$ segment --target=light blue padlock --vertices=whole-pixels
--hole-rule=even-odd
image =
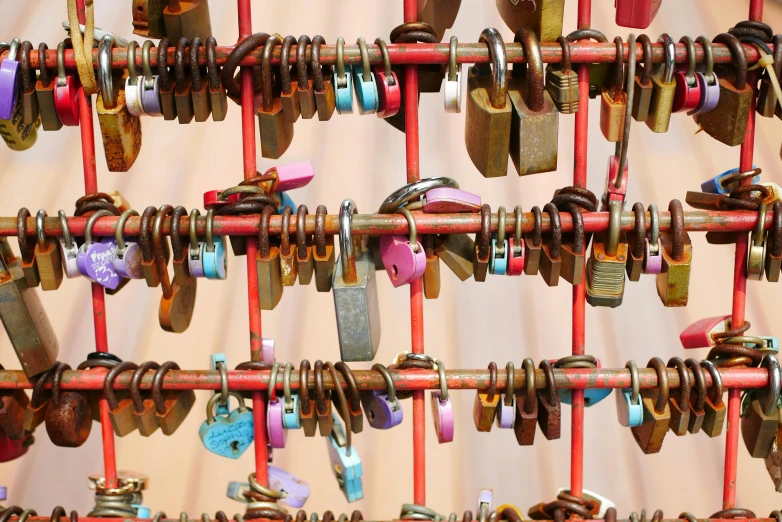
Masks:
[[[136,504],[132,504],[133,508],[137,510],[136,518],[141,519],[147,519],[151,518],[151,511],[149,507],[142,505]]]
[[[218,400],[216,404],[216,415],[222,416],[229,415],[230,409],[228,400],[220,401],[220,396],[225,396],[228,394],[227,379],[227,359],[224,353],[210,354],[211,364],[211,369],[220,372],[221,382],[225,383],[221,393],[217,393],[218,397]]]
[[[498,246],[498,240],[494,237],[491,244],[490,265],[490,273],[498,275],[505,275],[507,271],[508,253],[508,244],[507,240],[502,242],[501,246]]]
[[[227,277],[227,254],[225,246],[225,241],[223,236],[213,236],[214,209],[210,209],[207,214],[205,232],[205,242],[201,244],[200,257],[204,275],[208,279],[214,279],[225,280]]]
[[[610,395],[613,390],[612,388],[589,388],[584,390],[584,403],[585,407],[590,407],[600,402]],[[600,360],[592,356],[570,356],[558,360],[554,359],[549,361],[558,369],[568,364],[567,360],[572,357],[576,357],[580,359],[589,359],[582,365],[576,365],[571,367],[589,368],[592,363],[597,369],[601,368]],[[558,389],[558,394],[562,403],[570,405],[572,402],[571,390],[567,389]]]
[[[734,190],[738,187],[741,180],[747,177],[752,177],[751,184],[757,184],[760,180],[760,169],[753,165],[753,170],[742,174],[739,172],[739,168],[730,169],[701,184],[701,190],[704,192],[718,194],[727,194]]]
[[[627,427],[639,427],[643,422],[643,407],[640,395],[640,384],[637,366],[634,361],[628,361],[625,367],[630,370],[631,376],[631,388],[624,388],[618,391],[615,397],[618,420],[621,425]]]
[[[334,78],[335,100],[336,109],[339,114],[352,114],[353,110],[352,68],[344,64],[344,47],[345,43],[344,38],[339,37],[337,41],[337,58],[337,73]]]
[[[207,405],[207,420],[200,426],[199,435],[206,449],[216,454],[227,458],[238,459],[252,443],[254,439],[254,424],[252,412],[245,406],[242,396],[236,392],[229,393],[239,401],[239,408],[230,412],[228,416],[214,416],[214,409],[220,394],[214,394],[210,399]]]
[[[271,195],[278,203],[278,214],[283,214],[285,208],[289,206],[295,215],[297,211],[296,205],[287,192],[281,192],[279,193],[272,193]]]
[[[358,108],[361,115],[372,114],[376,113],[379,107],[379,100],[378,89],[375,76],[372,72],[369,57],[367,45],[363,37],[356,39],[359,46],[362,61],[360,65],[353,66],[353,82],[356,94]]]
[[[282,423],[284,429],[301,429],[300,405],[298,392],[293,392],[290,387],[290,376],[294,366],[290,363],[286,363],[284,368],[283,379],[283,392],[284,396],[283,405],[283,416]]]
[[[363,474],[361,460],[355,447],[347,447],[346,437],[343,425],[337,415],[333,413],[333,422],[332,431],[327,440],[329,455],[331,466],[339,485],[340,489],[345,495],[349,502],[354,502],[363,498],[362,478]]]

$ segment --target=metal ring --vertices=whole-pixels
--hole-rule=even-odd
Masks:
[[[609,256],[614,256],[617,254],[621,229],[621,203],[615,200],[611,200],[609,206],[609,218],[608,241],[606,245],[606,254]]]
[[[18,37],[13,38],[9,47],[9,53],[6,58],[15,61],[19,60],[18,59],[18,51],[21,44],[21,39]]]
[[[202,79],[201,72],[198,61],[198,53],[199,49],[202,45],[202,42],[199,37],[195,36],[192,40],[190,46],[190,59],[191,89],[193,91],[202,91]]]
[[[153,42],[150,40],[146,40],[142,46],[142,66],[144,77],[144,89],[152,89],[154,86],[154,80],[150,60],[150,55],[151,49]]]
[[[353,215],[357,213],[357,209],[355,204],[352,199],[347,199],[342,202],[339,212],[339,223],[340,227],[339,236],[342,263],[343,265],[343,271],[347,272],[351,270],[355,273],[355,260],[354,244],[352,236],[352,223]]]
[[[710,360],[704,360],[700,362],[701,366],[707,369],[711,376],[713,381],[713,385],[715,392],[714,397],[719,399],[718,403],[722,403],[723,385],[721,375],[718,369]]]
[[[459,184],[454,179],[447,177],[433,177],[423,179],[406,185],[395,191],[386,198],[378,209],[378,214],[394,214],[399,207],[419,198],[433,188],[450,188],[459,189]]]
[[[631,378],[631,391],[632,389],[631,404],[636,405],[640,403],[640,383],[638,369],[636,364],[633,360],[629,360],[624,367],[630,370]]]
[[[457,53],[458,39],[455,35],[450,38],[449,51],[448,79],[448,81],[456,81],[457,73]]]
[[[367,75],[371,74],[371,68],[368,51],[367,43],[363,37],[358,37],[357,42],[359,48],[362,65],[363,74]]]
[[[213,230],[215,211],[213,208],[208,210],[206,218],[205,233],[206,247],[206,251],[211,252],[215,252],[215,246],[213,238]]]
[[[128,77],[134,84],[138,76],[138,72],[136,68],[135,60],[136,52],[138,49],[138,43],[134,40],[130,40],[127,45],[126,52],[127,62]]]
[[[650,249],[652,253],[656,255],[658,250],[659,230],[659,212],[655,204],[649,204],[648,211],[650,215],[650,228],[651,232],[650,245]]]
[[[504,406],[511,406],[513,403],[513,397],[515,389],[515,367],[513,362],[509,361],[506,365],[506,392],[504,400]]]
[[[669,84],[673,81],[673,77],[675,65],[675,45],[673,40],[668,33],[664,33],[658,38],[658,42],[663,44],[665,59],[663,73],[661,78],[665,84]]]
[[[497,254],[498,258],[504,256],[505,250],[504,246],[506,231],[506,210],[504,206],[500,206],[498,209],[498,218],[497,241],[498,245],[496,249]]]
[[[506,106],[507,96],[507,60],[504,42],[500,33],[495,28],[488,28],[483,30],[479,39],[479,43],[486,43],[488,48],[493,67],[493,80],[490,98],[492,107],[496,109],[502,109]]]
[[[723,189],[726,189],[728,184],[736,183],[748,178],[754,178],[762,173],[762,168],[756,167],[748,171],[738,172],[738,171],[727,175],[719,180],[720,187]]]
[[[523,216],[522,207],[519,205],[517,205],[514,210],[515,216],[515,231],[514,246],[522,249],[522,222]]]
[[[47,215],[46,210],[40,209],[36,215],[36,232],[38,245],[41,250],[45,250],[45,244],[46,240],[44,230],[44,219]]]
[[[65,47],[64,42],[60,42],[57,47],[57,86],[64,87],[66,84],[66,74],[64,54]]]
[[[283,376],[283,389],[284,403],[286,407],[292,406],[291,384],[291,373],[293,369],[292,363],[286,363],[284,367]]]
[[[242,184],[226,189],[222,191],[218,194],[218,199],[221,201],[226,201],[230,196],[238,194],[247,195],[259,194],[263,194],[264,192],[263,188],[255,185],[240,185]]]
[[[658,414],[663,412],[668,402],[669,396],[669,383],[666,365],[659,357],[653,357],[647,365],[647,368],[654,368],[657,374],[658,382],[658,388],[659,392],[657,398],[654,409]]]
[[[435,359],[434,364],[436,365],[439,377],[440,391],[440,401],[447,401],[449,397],[447,385],[446,370],[443,362],[439,359]]]
[[[98,75],[100,83],[103,104],[105,108],[115,108],[117,104],[113,82],[113,75],[111,67],[112,49],[115,43],[114,39],[110,34],[106,34],[101,40],[98,52]]]
[[[377,363],[372,366],[372,370],[378,371],[384,379],[386,383],[387,387],[387,393],[389,398],[389,402],[396,402],[396,392],[394,383],[392,378],[389,372],[385,366],[379,363]]]
[[[758,212],[758,219],[755,230],[752,235],[752,238],[754,246],[762,246],[765,236],[765,224],[768,211],[768,207],[767,203],[763,202],[760,206]]]
[[[99,210],[88,218],[85,228],[84,236],[85,238],[85,245],[92,245],[92,229],[99,218],[104,217],[111,217],[114,215],[112,213],[106,210]]]
[[[272,367],[270,374],[268,386],[268,395],[270,403],[277,403],[278,399],[276,395],[277,376],[279,372],[280,364],[275,362]]]
[[[336,45],[336,58],[337,80],[337,87],[346,87],[346,73],[344,61],[344,49],[345,41],[343,37],[338,37]]]
[[[768,354],[764,358],[760,366],[768,368],[769,376],[768,397],[764,409],[764,413],[768,416],[772,416],[777,408],[778,402],[780,397],[780,393],[782,385],[782,376],[779,363],[774,355]]]
[[[119,258],[123,258],[126,251],[126,245],[123,236],[123,230],[127,219],[131,216],[139,216],[139,214],[136,210],[128,209],[121,214],[117,221],[115,232],[115,239],[118,245],[116,253]]]
[[[704,52],[705,71],[704,75],[712,85],[716,82],[713,73],[714,64],[713,55],[713,49],[710,40],[705,36],[701,35],[696,40],[696,42],[701,44]]]
[[[409,244],[414,253],[418,253],[419,249],[418,244],[417,233],[417,229],[415,219],[411,212],[405,207],[400,207],[396,212],[404,215],[407,220],[408,224],[409,232]]]
[[[252,489],[263,495],[273,499],[279,499],[284,498],[283,494],[280,491],[272,490],[264,486],[257,482],[255,471],[248,476],[248,481]]]
[[[697,64],[696,55],[696,51],[694,43],[691,37],[685,35],[680,38],[679,43],[683,43],[686,45],[687,53],[687,63],[688,65],[686,73],[687,83],[693,87],[697,81],[695,77],[695,72]]]
[[[221,388],[218,400],[218,404],[222,406],[227,405],[230,397],[230,393],[228,385],[227,370],[225,363],[219,361],[216,366],[218,371],[219,371],[221,383]]]
[[[525,387],[526,389],[524,409],[527,414],[531,414],[534,410],[537,399],[537,394],[535,378],[535,368],[533,360],[529,357],[524,359],[523,366],[525,373]]]
[[[189,230],[190,252],[190,257],[193,259],[200,259],[200,248],[198,243],[197,228],[197,219],[200,215],[200,212],[197,208],[190,211],[189,220]]]
[[[374,42],[380,50],[383,61],[384,69],[384,73],[387,85],[390,86],[396,85],[392,71],[391,63],[386,43],[383,39],[378,37]]]

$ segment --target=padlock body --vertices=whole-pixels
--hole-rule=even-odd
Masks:
[[[651,392],[644,393],[642,397],[642,402],[644,410],[644,416],[643,423],[637,427],[631,428],[634,438],[639,446],[645,454],[650,454],[657,453],[661,450],[664,438],[669,428],[671,414],[669,405],[666,403],[663,411],[658,413],[655,409],[656,395],[656,389]]]
[[[540,111],[531,111],[525,103],[520,89],[509,89],[508,97],[512,105],[510,152],[511,158],[519,176],[553,171],[557,170],[558,148],[558,132],[559,114],[548,92],[544,91],[544,105]],[[511,80],[512,83],[520,80]]]
[[[739,90],[725,78],[719,78],[720,91],[718,104],[714,109],[708,112],[697,114],[695,120],[707,134],[727,145],[734,146],[742,144],[744,140],[753,94],[752,87],[748,83],[743,89]]]
[[[478,76],[471,71],[468,78],[468,87],[465,132],[465,142],[468,153],[474,165],[485,178],[506,176],[507,172],[513,111],[511,103],[497,101],[498,109],[492,106],[490,94],[492,80],[490,76]]]
[[[463,234],[452,234],[444,236],[442,243],[435,248],[435,253],[454,273],[461,281],[465,281],[473,275],[475,254],[475,244],[470,236]]]
[[[349,283],[344,280],[344,270],[341,257],[337,261],[332,281],[332,286],[336,315],[341,357],[344,362],[373,360],[380,343],[381,327],[374,263],[371,253],[365,251],[356,261],[357,283]]]
[[[112,172],[125,172],[129,171],[139,154],[142,142],[141,127],[139,118],[131,115],[128,111],[124,101],[124,91],[120,90],[117,94],[117,105],[113,108],[105,108],[101,94],[97,97],[96,107],[108,169]]]
[[[675,95],[676,85],[675,80],[665,84],[659,76],[653,75],[651,78],[653,89],[652,99],[649,114],[646,120],[647,127],[655,133],[664,133],[668,131],[673,105]]]
[[[166,35],[171,42],[178,42],[180,38],[184,36],[190,41],[197,36],[203,43],[212,35],[211,22],[208,3],[208,0],[179,0],[180,10],[175,12],[167,5],[163,10],[163,19]]]
[[[665,307],[681,307],[687,305],[690,273],[692,258],[692,247],[689,236],[685,231],[684,238],[684,254],[682,260],[675,260],[670,254],[673,247],[673,239],[671,234],[661,234],[661,251],[663,264],[661,273],[657,275],[657,291]]]
[[[565,0],[496,0],[496,7],[506,25],[515,33],[522,28],[527,28],[533,31],[541,42],[554,42],[562,33]]]

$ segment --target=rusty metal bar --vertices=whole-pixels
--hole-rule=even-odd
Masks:
[[[624,368],[603,368],[599,369],[554,369],[556,387],[566,389],[607,388],[626,388],[631,386],[630,371]],[[219,390],[221,384],[219,372],[211,370],[172,370],[164,377],[163,388],[167,390]],[[396,387],[401,390],[420,390],[439,389],[439,375],[436,370],[389,370]],[[761,388],[768,384],[768,371],[762,368],[726,368],[720,370],[725,388]],[[484,369],[450,369],[446,371],[448,389],[486,390],[489,384],[489,370]],[[64,372],[61,389],[102,390],[106,371],[98,370],[77,370]],[[230,390],[249,391],[268,390],[270,371],[228,371],[228,382]],[[0,374],[0,389],[31,389],[33,385],[21,370],[2,370]],[[359,390],[383,390],[387,387],[380,373],[370,370],[353,370]],[[657,377],[654,369],[638,368],[641,388],[652,388],[657,386]],[[114,388],[118,390],[128,389],[132,372],[122,373],[115,381]],[[679,387],[679,376],[676,369],[668,369],[669,385],[674,388]],[[543,370],[536,370],[536,388],[543,389],[547,386]],[[515,389],[523,389],[525,382],[524,372],[515,372]],[[506,383],[506,372],[498,372],[497,379],[498,387],[504,390]],[[150,390],[153,376],[148,374],[142,379],[141,388]],[[291,372],[291,389],[299,389],[298,372]],[[323,373],[323,379],[326,389],[333,389],[333,382],[329,373]],[[314,387],[314,376],[311,371],[309,386]],[[282,392],[282,381],[278,380],[277,389]],[[706,372],[707,385],[711,385],[710,375]],[[46,383],[45,388],[51,388],[51,383]],[[340,379],[340,385],[345,386],[344,380]]]
[[[85,517],[79,517],[77,522],[125,522],[129,521],[136,522],[151,522],[153,519],[131,518],[107,518]],[[161,517],[157,522],[202,522],[201,518],[190,519],[170,518]],[[51,522],[51,518],[47,516],[31,516],[27,518],[27,522]],[[777,518],[754,518],[740,519],[744,522],[776,522]],[[721,519],[699,518],[698,522],[734,522],[736,519]],[[684,522],[684,519],[661,519],[660,522]],[[405,522],[398,519],[391,519],[387,521],[373,521],[376,522]],[[8,519],[8,522],[17,522],[19,517],[13,516]],[[632,522],[627,519],[616,519],[616,522]],[[71,522],[71,518],[62,518],[61,522]],[[606,522],[603,520],[593,519],[592,522]],[[265,521],[268,519],[255,519],[261,521]],[[542,522],[554,522],[552,521],[539,521]],[[462,522],[460,519],[455,522]],[[374,522],[372,521],[363,521],[366,522]]]

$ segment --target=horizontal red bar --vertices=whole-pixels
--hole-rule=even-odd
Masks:
[[[685,229],[691,231],[745,232],[753,230],[757,223],[758,213],[750,211],[684,211]],[[413,211],[418,234],[431,234],[477,233],[480,228],[481,214],[429,214]],[[364,235],[407,234],[409,230],[406,218],[402,214],[382,215],[356,214],[353,218],[353,233]],[[217,235],[258,235],[260,217],[251,215],[247,216],[215,216],[213,232]],[[591,233],[607,231],[609,214],[605,212],[585,213],[583,217],[585,231]],[[104,217],[97,220],[92,234],[99,236],[113,235],[118,217]],[[16,217],[1,217],[0,222],[0,236],[16,236]],[[82,217],[69,217],[68,227],[72,235],[83,236],[87,219]],[[50,217],[45,220],[44,227],[47,235],[58,236],[62,234],[59,219]],[[338,215],[331,214],[326,217],[324,231],[328,234],[337,234],[339,230]],[[131,217],[127,221],[123,231],[129,236],[139,235],[140,217]],[[522,232],[527,234],[534,230],[534,217],[530,211],[523,214]],[[634,213],[622,212],[622,231],[634,231]],[[281,231],[282,216],[276,215],[270,219],[270,234],[279,235]],[[572,219],[569,213],[563,211],[560,215],[563,232],[572,231]],[[659,211],[660,231],[667,231],[670,227],[670,213]],[[511,233],[515,232],[515,216],[511,211],[506,214],[506,232]],[[315,230],[315,218],[314,213],[306,218],[306,233],[313,234]],[[28,218],[27,223],[27,235],[35,236],[35,218]],[[200,217],[197,228],[199,235],[205,234],[206,217]],[[189,234],[188,218],[182,218],[180,225],[181,234]],[[547,214],[543,213],[543,232],[550,231],[550,222]],[[494,212],[491,223],[491,232],[497,231],[498,217]],[[164,234],[170,234],[170,218],[164,221],[162,230]],[[766,228],[770,227],[773,219],[773,212],[766,215]],[[296,233],[296,220],[291,218],[289,232]],[[647,212],[647,224],[651,220]]]
[[[631,386],[630,371],[624,368],[603,369],[554,369],[556,387],[570,389],[601,388],[626,388]],[[171,390],[197,389],[218,390],[221,383],[218,371],[206,370],[172,370],[165,376],[163,388]],[[768,379],[767,369],[757,368],[729,368],[720,370],[725,388],[758,388],[766,386]],[[402,390],[416,390],[439,389],[439,375],[436,371],[420,370],[390,371],[396,388]],[[487,389],[489,385],[489,371],[485,369],[458,369],[446,371],[448,389]],[[82,371],[67,371],[63,373],[62,389],[102,390],[106,372],[102,370],[86,370]],[[228,371],[228,385],[231,390],[251,391],[268,389],[270,371]],[[369,370],[353,370],[358,387],[362,390],[379,390],[386,389],[385,381],[378,372]],[[33,385],[21,371],[5,370],[0,372],[0,389],[30,389]],[[641,388],[651,388],[657,386],[657,378],[655,370],[647,368],[638,368]],[[133,371],[129,371],[120,375],[115,382],[114,389],[128,389]],[[676,369],[668,369],[669,387],[679,387],[679,376]],[[524,372],[516,370],[515,375],[515,389],[523,389],[525,382]],[[546,388],[546,380],[542,370],[536,370],[536,386],[540,389]],[[297,366],[291,377],[291,389],[299,389],[299,374]],[[147,389],[151,387],[153,372],[148,372],[142,380],[141,388]],[[504,390],[506,383],[506,372],[498,371],[497,387]],[[326,389],[334,388],[330,374],[324,373],[323,379]],[[309,371],[309,386],[314,388],[314,373]],[[276,389],[282,390],[281,370]],[[711,378],[706,371],[707,384],[711,386]],[[339,383],[344,387],[344,380]]]
[[[388,53],[392,64],[407,64],[448,63],[450,48],[449,43],[433,44],[388,44]],[[571,45],[571,62],[576,63],[616,62],[616,46],[609,38],[609,43],[580,43]],[[487,45],[479,43],[460,43],[457,48],[457,63],[486,63],[490,61]],[[544,63],[560,63],[562,54],[561,46],[557,43],[540,43]],[[525,61],[521,44],[507,42],[506,43],[507,62],[512,63],[521,63]],[[344,48],[344,61],[348,64],[361,64],[361,58],[358,44],[346,44]],[[724,44],[713,44],[714,63],[727,63],[733,61],[729,51]],[[115,48],[112,52],[112,68],[127,69],[127,50],[122,48]],[[320,61],[324,64],[336,64],[336,45],[323,45],[320,50]],[[241,65],[252,66],[261,64],[262,49],[258,49],[242,60]],[[234,46],[216,47],[216,63],[222,67]],[[377,45],[368,44],[370,62],[376,65],[382,65],[382,56]],[[750,64],[760,59],[757,49],[752,45],[745,44],[744,49]],[[660,63],[665,59],[662,44],[654,43],[653,48],[653,62]],[[676,44],[676,62],[683,63],[687,61],[687,52],[685,44]],[[46,54],[46,67],[56,70],[56,50],[50,49]],[[65,67],[75,70],[76,66],[72,50],[65,50]],[[38,51],[34,50],[30,52],[31,67],[39,68]],[[168,54],[168,66],[174,67],[175,48],[170,46]],[[696,61],[701,62],[704,58],[702,46],[696,43]],[[156,68],[158,52],[154,46],[151,51],[151,65]],[[280,48],[276,46],[271,63],[279,64]],[[199,65],[206,66],[206,55],[203,49],[199,51]],[[142,66],[141,51],[140,47],[135,57],[137,68]],[[636,47],[637,61],[642,59],[642,49],[640,43]],[[623,60],[627,60],[629,46],[624,45]],[[93,65],[97,66],[97,47],[93,51]],[[291,66],[296,63],[296,53],[292,52],[290,59]],[[309,63],[311,53],[307,50],[307,59]],[[186,61],[190,63],[188,50]]]
[[[77,522],[121,522],[125,521],[142,522],[151,522],[152,519],[130,518],[107,518],[85,517],[79,517]],[[52,522],[49,516],[31,516],[27,518],[27,522]],[[741,522],[776,522],[777,518],[745,518]],[[736,519],[712,519],[698,518],[699,522],[735,522]],[[179,518],[172,519],[163,517],[159,519],[159,522],[184,522]],[[661,519],[660,522],[684,522],[684,519]],[[187,522],[203,522],[200,517],[196,519],[187,519]],[[9,522],[17,522],[18,517],[14,516],[9,518]],[[616,522],[632,522],[627,519],[616,519]],[[267,519],[254,519],[260,522],[272,522]],[[393,519],[386,522],[405,522],[398,519]],[[70,522],[70,518],[62,518],[61,522]],[[603,520],[595,519],[591,522],[606,522]],[[539,521],[542,522],[552,522],[550,521]],[[456,522],[462,522],[460,519]],[[367,522],[373,521],[363,521]]]

